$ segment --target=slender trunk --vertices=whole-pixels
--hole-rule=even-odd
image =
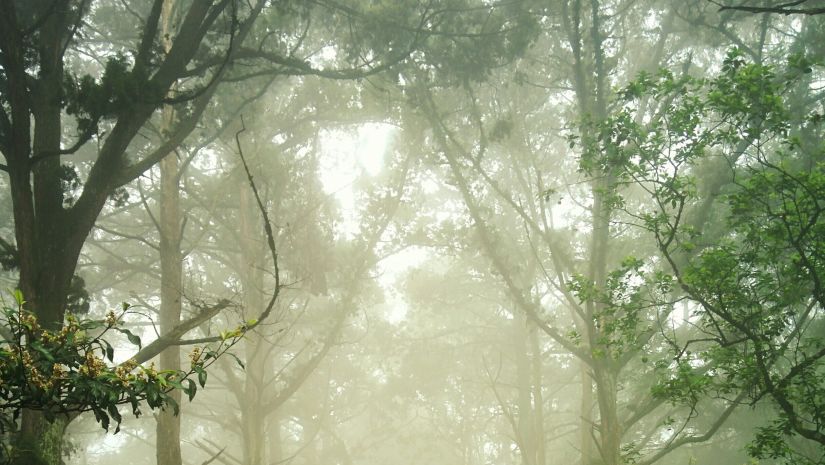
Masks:
[[[278,412],[276,412],[268,416],[267,421],[267,437],[266,442],[268,446],[268,463],[281,463],[283,452],[282,448],[281,421]]]
[[[600,451],[604,465],[621,465],[621,440],[622,432],[618,417],[617,392],[617,376],[609,367],[601,366],[595,370],[595,374],[600,418],[599,424],[600,434]]]
[[[160,335],[167,333],[180,323],[182,288],[182,254],[180,250],[182,237],[179,180],[179,162],[174,152],[161,161],[160,226],[161,295],[160,318]],[[156,459],[158,465],[182,465],[180,419],[170,407],[158,412],[156,428]],[[180,347],[171,345],[159,355],[160,366],[162,370],[181,370]],[[162,35],[166,52],[171,49],[171,22],[174,0],[166,0],[163,5],[162,18]],[[175,117],[174,110],[169,106],[164,106],[162,114],[161,134],[166,134],[172,129]],[[181,394],[179,390],[174,390],[169,393],[177,404],[181,403]]]
[[[590,320],[590,341],[591,347],[597,348],[599,355],[594,355],[594,362],[592,367],[596,390],[597,402],[599,409],[599,451],[604,465],[619,465],[621,461],[621,427],[618,421],[617,406],[617,374],[614,369],[614,355],[610,348],[598,343],[599,328],[605,328],[609,323],[602,311],[605,304],[591,300],[587,301],[585,306]],[[591,244],[591,254],[588,272],[591,281],[597,289],[605,288],[608,257],[610,213],[606,197],[616,189],[609,173],[602,173],[599,179],[593,182],[593,190],[594,202],[592,215],[593,233]],[[600,324],[597,328],[594,323],[598,320]]]
[[[537,465],[546,465],[545,433],[544,426],[544,405],[542,389],[543,380],[542,375],[542,359],[538,331],[534,324],[529,324],[530,328],[530,337],[533,367],[532,377],[533,395],[534,427],[535,434],[536,462]]]
[[[248,465],[261,465],[266,463],[266,416],[260,407],[264,402],[263,398],[266,349],[266,341],[258,330],[254,330],[245,337],[246,356],[245,383],[243,397],[243,464]],[[260,228],[257,224],[258,219],[255,206],[248,186],[242,185],[240,191],[240,226],[242,265],[241,276],[246,314],[251,316],[260,313],[264,304],[262,292],[263,284],[260,239]]]
[[[516,367],[517,375],[516,385],[518,390],[518,418],[516,436],[518,440],[521,453],[522,465],[536,465],[536,451],[532,397],[532,385],[530,363],[527,344],[528,334],[526,318],[523,312],[515,311],[513,315],[513,331],[515,346]]]
[[[614,362],[615,357],[609,346],[598,343],[600,328],[605,328],[610,323],[603,314],[604,304],[590,299],[585,305],[589,320],[589,338],[591,347],[595,348],[592,373],[596,388],[597,404],[599,408],[599,451],[604,465],[619,465],[621,461],[621,426],[618,421],[617,404],[617,368]],[[593,183],[593,191],[594,201],[592,214],[593,234],[591,244],[591,254],[588,272],[589,277],[596,289],[605,289],[608,260],[609,234],[611,211],[607,204],[607,197],[615,191],[615,185],[610,172],[604,172]]]
[[[243,465],[261,465],[266,463],[266,417],[260,406],[264,404],[263,394],[263,377],[266,340],[257,332],[252,332],[245,337],[246,352],[247,356],[245,373],[244,402],[242,423],[243,437]]]
[[[598,411],[599,452],[604,465],[620,465],[621,431],[617,414],[617,379],[609,347],[603,347],[599,342],[599,328],[606,326],[602,310],[603,304],[592,299],[585,301],[582,327],[587,330],[585,337],[594,357],[592,366],[581,368],[582,388],[581,412],[582,416],[581,445],[583,465],[593,463],[590,432],[593,402],[593,380],[595,382]],[[585,0],[574,0],[565,24],[574,53],[574,81],[580,113],[595,123],[603,121],[607,114],[607,68],[605,62],[599,0],[589,0],[589,13],[584,5]],[[594,173],[591,188],[593,198],[592,213],[592,232],[587,273],[588,280],[598,289],[604,289],[607,274],[611,210],[608,200],[615,190],[611,167]],[[582,142],[586,150],[591,150],[593,141],[587,128],[583,128]],[[584,32],[589,25],[589,42],[586,41]],[[590,22],[586,24],[588,13]],[[589,48],[592,55],[585,52]]]
[[[589,366],[584,361],[579,361],[580,370],[581,386],[580,415],[580,426],[579,430],[580,438],[580,452],[582,465],[590,465],[593,461],[593,409],[594,405],[593,398],[593,388],[591,371]]]
[[[160,331],[162,336],[179,324],[181,315],[182,261],[180,248],[181,230],[180,195],[178,185],[178,160],[174,154],[161,161],[161,189],[160,218],[161,236],[160,245],[161,279]],[[180,420],[169,407],[157,414],[157,465],[182,465],[180,444]],[[165,370],[177,370],[181,369],[180,350],[178,346],[171,346],[160,354],[160,369]],[[180,391],[174,390],[170,394],[176,402],[180,403],[181,398]]]

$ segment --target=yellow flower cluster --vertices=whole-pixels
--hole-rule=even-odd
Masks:
[[[66,378],[66,368],[62,365],[54,362],[52,369],[52,374],[50,382],[54,383],[56,381],[62,380]]]
[[[135,375],[130,373],[138,366],[137,362],[133,359],[129,359],[121,364],[115,369],[115,373],[117,377],[124,386],[128,385],[131,380],[135,379]]]
[[[39,324],[36,318],[33,314],[29,313],[23,313],[20,318],[21,324],[30,328],[32,332],[37,332],[40,328]]]
[[[154,362],[151,362],[149,367],[148,368],[144,367],[142,367],[143,374],[150,380],[157,378],[157,370],[156,370]]]
[[[21,360],[24,368],[28,375],[28,381],[30,385],[42,390],[50,389],[52,386],[51,380],[47,380],[40,371],[34,364],[31,355],[28,351],[22,351],[21,356]]]
[[[75,333],[75,340],[80,341],[84,339],[83,335],[79,326],[78,321],[73,315],[68,315],[66,319],[66,323],[61,329],[59,333],[59,337],[62,341],[66,339],[70,333]]]
[[[114,312],[110,310],[106,315],[105,321],[106,325],[110,328],[116,326],[118,322],[116,316]]]
[[[96,356],[93,352],[89,351],[85,355],[85,363],[80,367],[79,372],[86,376],[92,377],[96,377],[100,375],[107,367],[105,363],[101,358]]]
[[[200,359],[202,352],[200,348],[198,347],[194,347],[192,351],[189,355],[190,362],[192,366],[194,366],[202,364],[202,361]]]

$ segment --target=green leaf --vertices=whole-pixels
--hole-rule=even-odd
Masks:
[[[16,303],[20,306],[24,304],[25,302],[22,292],[20,289],[15,289],[13,292],[13,296],[15,300]]]
[[[115,327],[114,329],[119,332],[126,335],[130,343],[137,345],[139,349],[142,348],[141,340],[138,336],[134,334],[128,329]]]
[[[233,358],[242,370],[245,370],[245,366],[243,362],[239,359],[239,357],[234,354],[230,352],[226,352],[225,354]]]
[[[29,346],[34,349],[38,352],[42,354],[44,358],[50,362],[54,362],[55,360],[53,354],[48,350],[38,341],[34,339]]]
[[[186,381],[188,385],[184,390],[184,391],[188,396],[189,401],[191,402],[195,396],[197,391],[197,384],[191,379],[186,379]]]
[[[197,369],[198,377],[198,382],[200,383],[201,387],[204,387],[207,379],[207,373],[204,369],[199,369],[198,371]]]
[[[102,340],[103,346],[104,344],[106,357],[110,362],[113,362],[114,353],[114,349],[110,343],[104,340]]]

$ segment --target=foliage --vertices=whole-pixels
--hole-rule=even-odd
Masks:
[[[0,346],[0,438],[15,431],[17,421],[23,409],[41,411],[49,419],[60,417],[70,419],[83,412],[91,411],[105,430],[113,420],[116,424],[115,434],[119,431],[122,416],[117,407],[128,404],[135,416],[140,416],[143,401],[151,409],[172,408],[177,415],[180,407],[170,394],[174,390],[180,390],[192,400],[199,386],[203,387],[207,379],[206,368],[243,337],[245,327],[223,333],[219,345],[213,349],[196,347],[189,353],[190,365],[188,370],[156,370],[153,364],[144,366],[131,359],[115,365],[115,349],[105,337],[108,333],[115,332],[123,334],[133,346],[142,347],[140,338],[122,325],[131,307],[125,303],[119,312],[109,311],[104,320],[80,320],[70,314],[61,330],[53,331],[41,327],[33,314],[25,309],[22,295],[18,290],[15,294],[16,306],[3,306],[4,327],[8,330]],[[0,452],[9,456],[9,450]]]
[[[800,460],[788,442],[797,435],[825,446],[825,384],[821,379],[825,365],[821,315],[825,305],[825,221],[823,214],[825,193],[825,146],[804,142],[819,133],[819,114],[815,111],[803,118],[792,114],[785,101],[806,80],[815,63],[794,55],[785,69],[745,61],[738,50],[730,51],[718,76],[705,80],[675,76],[666,70],[655,76],[642,75],[621,93],[620,108],[597,129],[597,141],[585,150],[581,168],[588,173],[599,169],[613,174],[619,182],[645,193],[650,201],[634,210],[616,201],[631,222],[651,233],[673,277],[694,308],[696,330],[683,329],[682,341],[676,346],[675,360],[654,393],[681,403],[693,404],[704,395],[735,396],[745,391],[753,404],[769,398],[777,408],[777,420],[761,429],[748,450],[756,458],[781,458],[797,464]],[[708,166],[721,170],[729,177],[714,189],[709,189]],[[645,97],[659,104],[651,116],[640,118]],[[710,221],[716,219],[724,228],[716,233]]]
[[[658,271],[650,272],[642,260],[632,257],[626,257],[619,267],[608,274],[603,288],[599,288],[590,280],[581,275],[574,275],[570,285],[571,289],[582,304],[588,300],[602,304],[593,315],[593,321],[597,334],[592,350],[594,356],[599,357],[608,355],[615,359],[644,345],[657,321],[655,311],[658,304],[667,298],[672,289],[672,276]]]

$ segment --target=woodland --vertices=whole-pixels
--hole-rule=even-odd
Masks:
[[[0,213],[0,400],[0,465],[134,465],[684,465],[825,464],[825,1],[804,0],[0,0]]]

